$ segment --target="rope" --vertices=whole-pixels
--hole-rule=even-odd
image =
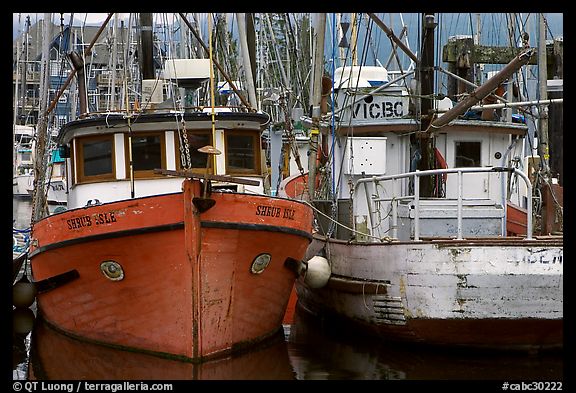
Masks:
[[[347,226],[335,220],[331,217],[325,214],[321,211],[319,210],[307,201],[303,201],[300,201],[308,205],[309,206],[316,212],[327,218],[335,224],[354,233],[364,236],[372,238],[382,242],[387,242],[389,243],[395,240],[387,236],[382,238],[372,235],[361,232]]]

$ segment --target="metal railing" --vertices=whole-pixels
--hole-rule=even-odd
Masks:
[[[393,181],[392,190],[393,197],[389,198],[373,198],[373,202],[390,201],[391,205],[392,224],[391,231],[392,238],[397,238],[398,201],[403,200],[414,200],[414,241],[420,241],[420,183],[419,178],[423,176],[438,175],[453,173],[457,173],[458,180],[457,185],[458,194],[457,201],[457,240],[463,240],[462,212],[463,208],[463,173],[479,173],[486,172],[491,173],[495,172],[500,173],[504,172],[518,175],[523,179],[527,187],[527,225],[526,240],[532,240],[533,231],[532,224],[532,185],[527,175],[516,168],[496,167],[463,167],[461,168],[435,169],[430,170],[410,172],[394,175],[365,177],[357,181],[355,189],[356,191],[359,185],[363,183],[368,205],[368,211],[371,222],[373,222],[373,214],[367,187],[368,182],[373,182],[376,188],[379,182],[389,181]],[[396,192],[396,181],[399,179],[412,177],[414,188],[414,194],[402,196],[398,196]]]

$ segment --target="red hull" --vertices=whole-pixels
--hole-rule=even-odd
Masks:
[[[520,207],[507,202],[506,210],[506,228],[508,236],[526,236],[527,230],[527,210]]]
[[[294,315],[297,302],[297,295],[295,287],[295,285],[292,289],[289,299],[289,300],[283,320],[283,324],[289,325],[293,324],[294,319]]]
[[[312,210],[304,204],[284,199],[253,195],[226,193],[214,193],[215,206],[201,214],[190,201],[202,191],[198,181],[183,181],[183,192],[111,203],[72,210],[45,218],[33,226],[31,257],[33,277],[36,282],[47,280],[71,270],[77,270],[79,277],[38,295],[39,311],[46,320],[67,333],[106,344],[189,359],[202,359],[221,355],[252,344],[273,335],[280,329],[296,274],[285,262],[302,259],[311,240]],[[101,271],[101,263],[114,260],[124,271],[124,278],[114,282]],[[262,253],[272,255],[268,265],[260,274],[251,272],[252,261]]]

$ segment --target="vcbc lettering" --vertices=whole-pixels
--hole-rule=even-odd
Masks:
[[[352,114],[354,119],[358,118],[360,114],[364,118],[370,118],[374,119],[381,118],[389,118],[402,117],[404,112],[403,103],[400,101],[394,102],[384,101],[380,103],[375,102],[369,103],[357,103],[355,108]]]

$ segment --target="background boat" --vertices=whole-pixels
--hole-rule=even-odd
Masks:
[[[13,177],[13,196],[21,198],[29,198],[30,196],[28,190],[33,188],[33,181],[34,177],[33,173],[32,148],[32,143],[34,136],[34,126],[14,125]]]
[[[540,105],[562,104],[545,100],[546,75],[544,45],[532,49],[525,39],[509,57],[499,57],[502,68],[479,86],[473,82],[475,64],[494,62],[482,57],[484,51],[501,49],[474,44],[472,37],[451,37],[442,50],[442,60],[448,63],[448,91],[442,91],[432,70],[442,68],[434,62],[436,14],[422,14],[421,52],[417,57],[404,42],[396,37],[376,14],[368,14],[373,27],[384,30],[397,49],[401,49],[412,62],[411,66],[392,73],[380,65],[369,65],[363,60],[332,70],[331,112],[322,109],[320,76],[316,76],[312,116],[303,120],[311,130],[312,151],[322,151],[326,161],[309,154],[308,174],[283,181],[281,194],[308,200],[316,207],[318,228],[307,254],[308,269],[297,281],[298,304],[310,313],[338,324],[344,323],[384,340],[497,350],[534,350],[563,348],[563,237],[561,232],[549,232],[542,203],[561,214],[561,188],[555,188],[556,195],[541,199],[539,190],[552,189],[554,181],[543,159],[534,167],[535,145],[529,135],[527,124],[511,112],[496,113],[495,108],[515,108],[532,104],[512,95],[514,83],[523,86],[521,67],[540,62]],[[506,212],[511,203],[526,211],[526,231],[512,226]],[[545,157],[547,118],[540,115],[539,153]],[[323,48],[323,28],[319,19],[317,48]],[[491,93],[505,105],[487,106]],[[527,37],[518,30],[513,43]],[[505,98],[498,95],[506,80]]]

